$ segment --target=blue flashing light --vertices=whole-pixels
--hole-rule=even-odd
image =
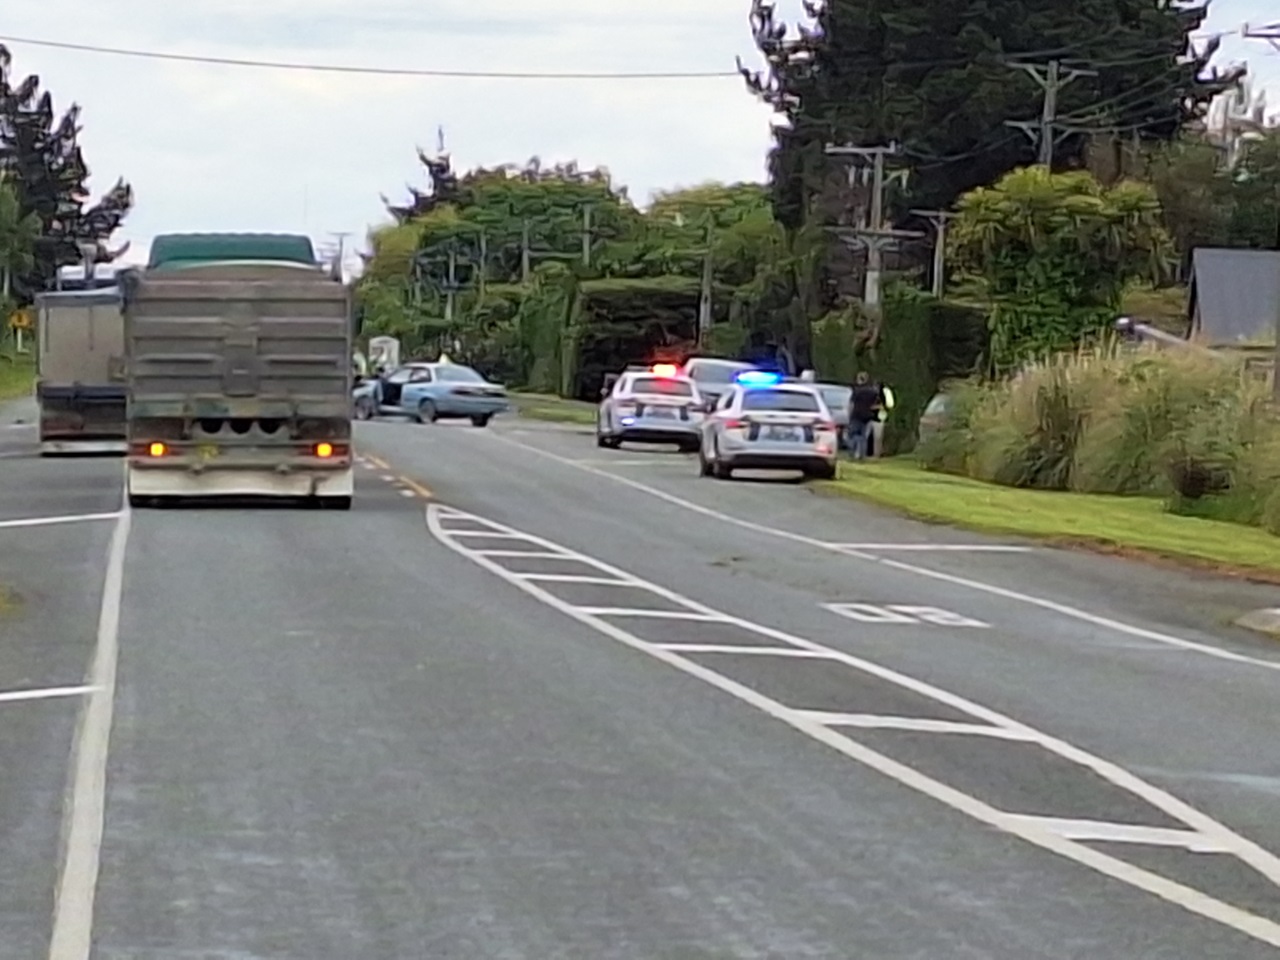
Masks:
[[[636,423],[636,417],[621,417],[621,423],[625,426],[630,426]]]
[[[750,370],[741,372],[735,376],[734,381],[744,386],[772,386],[780,383],[783,379],[781,374],[758,370]]]

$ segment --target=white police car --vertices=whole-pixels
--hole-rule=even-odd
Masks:
[[[676,444],[683,452],[694,452],[700,445],[699,427],[704,417],[705,402],[693,380],[681,374],[675,365],[657,364],[651,367],[623,372],[605,392],[597,413],[596,439],[598,446],[615,449],[625,442]]]
[[[726,392],[700,425],[700,474],[728,480],[735,469],[765,469],[798,470],[811,477],[833,480],[837,474],[838,434],[835,420],[817,385],[784,380],[780,375],[756,370],[738,374],[732,387]]]

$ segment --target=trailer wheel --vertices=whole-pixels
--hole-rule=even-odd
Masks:
[[[128,502],[131,509],[143,509],[151,507],[155,505],[155,499],[151,497],[142,495],[128,494]]]
[[[353,498],[350,496],[326,496],[319,498],[321,509],[327,510],[348,511],[352,509]]]

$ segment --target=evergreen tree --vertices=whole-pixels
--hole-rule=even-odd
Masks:
[[[84,185],[90,173],[78,144],[80,110],[75,104],[58,119],[49,91],[41,91],[39,78],[33,75],[14,83],[10,52],[0,44],[0,171],[15,190],[22,214],[34,214],[40,222],[40,234],[35,247],[32,268],[16,280],[15,293],[21,300],[51,286],[60,267],[77,263],[83,259],[79,244],[95,244],[97,262],[109,262],[126,249],[108,250],[104,243],[120,226],[134,204],[132,188],[120,179],[95,206],[86,207],[88,195]]]
[[[1208,53],[1185,61],[1189,35],[1203,22],[1205,8],[1186,9],[1153,0],[827,0],[806,5],[810,23],[791,38],[769,2],[755,0],[752,17],[758,46],[768,64],[763,74],[742,70],[750,88],[781,115],[770,167],[778,216],[791,227],[799,226],[830,165],[821,157],[823,141],[900,142],[914,174],[897,212],[911,206],[948,207],[964,191],[990,183],[1015,167],[1036,161],[1034,144],[1004,121],[1038,119],[1043,96],[1038,84],[1009,63],[1061,60],[1064,66],[1095,70],[1099,76],[1077,79],[1059,94],[1059,113],[1066,125],[1146,140],[1170,140],[1191,119],[1202,115],[1208,100],[1234,80],[1234,76],[1206,75]],[[1062,168],[1082,165],[1087,134],[1075,133],[1059,144],[1055,157]]]

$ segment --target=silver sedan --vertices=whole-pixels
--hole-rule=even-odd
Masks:
[[[735,469],[769,469],[798,470],[811,477],[832,480],[837,474],[838,434],[832,414],[818,389],[809,384],[776,382],[763,373],[753,377],[744,376],[725,394],[701,425],[700,474],[728,480]]]

